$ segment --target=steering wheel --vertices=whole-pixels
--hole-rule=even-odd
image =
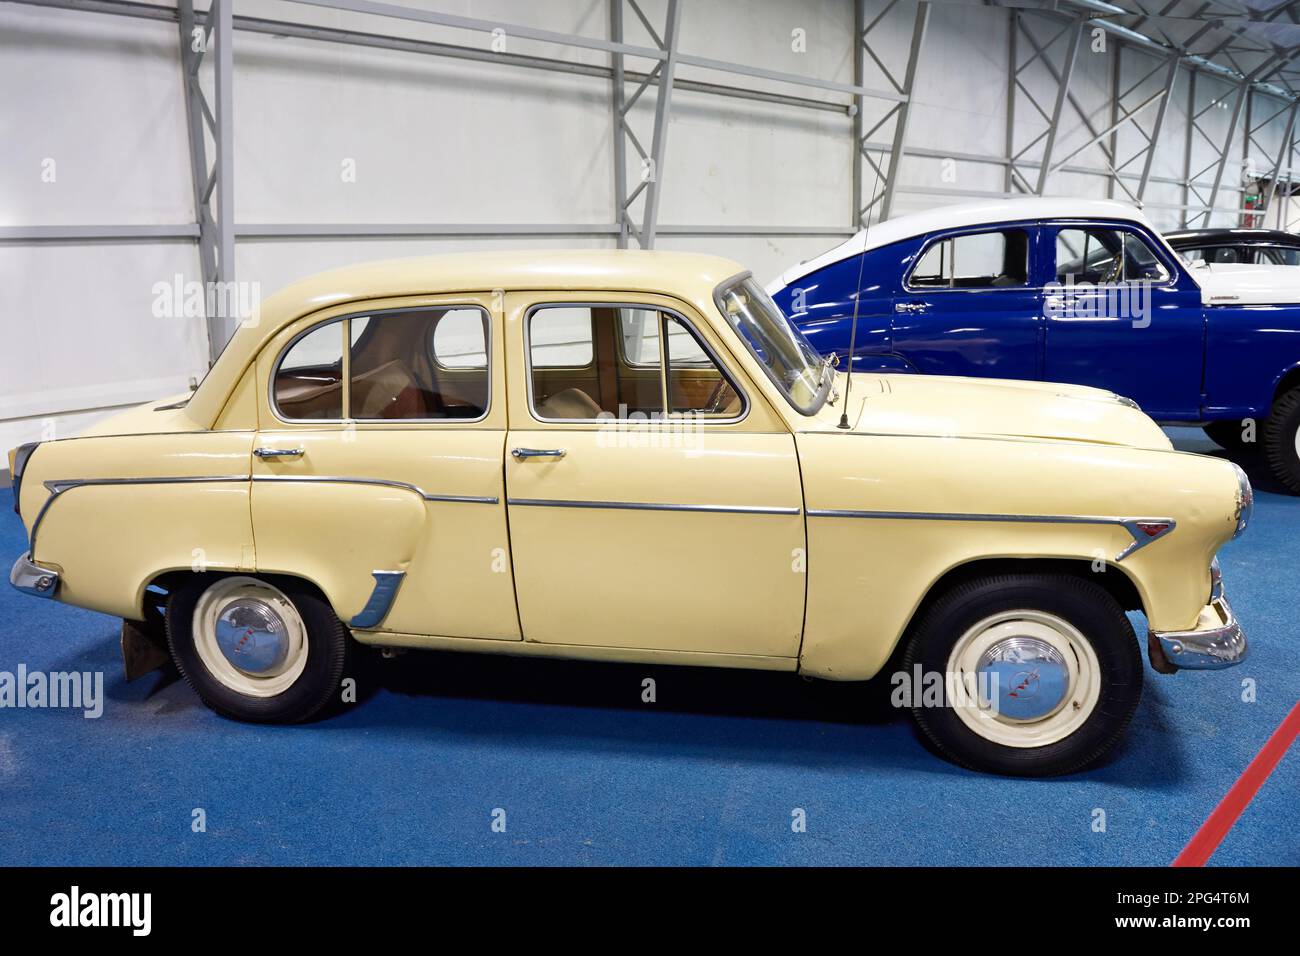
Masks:
[[[1116,255],[1114,264],[1108,272],[1103,277],[1100,284],[1105,285],[1118,284],[1122,279],[1125,262],[1123,249]]]

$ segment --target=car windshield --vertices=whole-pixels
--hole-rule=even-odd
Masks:
[[[832,376],[828,374],[828,366],[801,332],[790,321],[761,286],[747,272],[723,282],[715,291],[715,301],[722,313],[794,408],[806,416],[814,414],[823,406],[830,388]]]

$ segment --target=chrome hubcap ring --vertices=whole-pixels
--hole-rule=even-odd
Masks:
[[[950,703],[955,714],[969,729],[988,740],[1004,746],[1023,748],[1047,746],[1073,734],[1092,716],[1101,694],[1101,667],[1091,643],[1071,622],[1045,611],[1022,609],[991,614],[965,631],[954,644],[948,660],[947,679],[959,692]]]

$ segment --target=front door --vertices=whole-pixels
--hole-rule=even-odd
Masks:
[[[506,444],[505,479],[518,605],[524,640],[550,644],[621,647],[787,659],[798,657],[805,592],[802,492],[793,438],[763,397],[736,374],[734,361],[706,323],[685,304],[662,296],[600,293],[582,296],[536,292],[507,295],[507,334],[510,338],[510,427]]]
[[[1200,414],[1205,329],[1200,291],[1157,241],[1129,224],[1062,224],[1051,227],[1042,248],[1053,255],[1055,283],[1045,301],[1047,320],[1044,379],[1100,387],[1135,400],[1146,413],[1159,420],[1196,420]]]

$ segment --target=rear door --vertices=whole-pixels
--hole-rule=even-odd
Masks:
[[[923,373],[1037,380],[1041,375],[1042,289],[1034,284],[1030,266],[1032,249],[1037,239],[1037,225],[1027,224],[937,234],[928,238],[903,277],[900,292],[894,300],[893,348]]]
[[[1205,329],[1200,290],[1162,246],[1136,225],[1125,223],[1055,223],[1046,227],[1043,248],[1050,256],[1055,281],[1045,302],[1047,315],[1044,373],[1045,380],[1102,387],[1136,400],[1145,412],[1160,420],[1196,420],[1200,416]]]
[[[328,310],[288,327],[259,356],[260,425],[252,467],[252,512],[259,570],[303,576],[320,586],[342,619],[360,631],[423,635],[518,640],[502,475],[506,414],[499,303],[491,293],[376,301]]]

